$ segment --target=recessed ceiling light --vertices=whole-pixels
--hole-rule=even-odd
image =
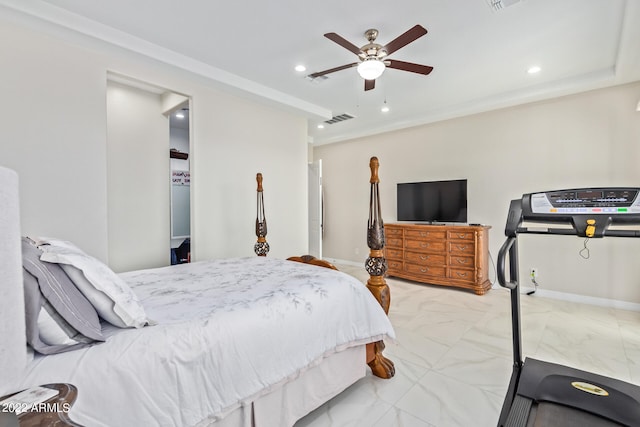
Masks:
[[[179,119],[184,119],[185,116],[183,111],[181,110],[177,112],[176,111],[175,117]]]
[[[387,105],[383,105],[381,108],[381,112],[385,113],[390,111],[390,109]]]
[[[324,129],[324,125],[322,124],[318,124],[317,127],[319,129]]]
[[[541,71],[541,67],[537,66],[532,66],[527,70],[528,74],[535,74],[540,72]]]
[[[302,72],[306,71],[306,67],[305,66],[300,64],[295,67],[295,70],[298,72]]]

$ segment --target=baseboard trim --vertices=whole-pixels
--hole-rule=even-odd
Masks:
[[[531,298],[536,296],[565,301],[610,308],[626,310],[631,311],[640,312],[640,304],[626,301],[603,298],[548,290],[538,288],[534,295],[530,295]],[[525,294],[535,289],[532,287],[521,287],[521,291],[524,297],[530,297]],[[494,288],[498,288],[500,287],[494,284]]]

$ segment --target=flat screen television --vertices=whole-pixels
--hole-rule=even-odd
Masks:
[[[405,183],[397,183],[397,221],[459,223],[467,223],[467,179],[454,180]]]

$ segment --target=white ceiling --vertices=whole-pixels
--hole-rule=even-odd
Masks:
[[[55,23],[190,70],[233,87],[252,96],[258,96],[304,113],[309,119],[309,136],[316,145],[553,97],[640,80],[640,0],[503,0],[512,5],[495,12],[486,0],[325,0],[321,1],[291,0],[268,1],[238,0],[232,2],[156,0],[0,0],[0,4],[20,13]],[[429,33],[392,54],[389,58],[433,66],[434,70],[428,77],[388,68],[378,80],[375,89],[365,93],[363,81],[353,68],[331,74],[323,82],[311,81],[305,75],[357,61],[356,55],[322,36],[334,31],[359,47],[365,44],[364,31],[372,27],[380,30],[377,42],[384,45],[416,24],[424,26]],[[354,119],[317,129],[316,125],[331,116],[343,113],[354,115]],[[537,75],[528,75],[527,68],[537,64],[543,69]],[[387,114],[379,111],[385,100],[391,110]],[[293,69],[303,63],[308,70],[300,74]]]

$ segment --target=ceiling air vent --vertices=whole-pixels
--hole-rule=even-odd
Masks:
[[[345,113],[343,114],[337,115],[328,120],[324,122],[328,124],[333,124],[347,120],[353,119],[355,117]]]
[[[305,77],[305,78],[312,83],[321,83],[327,80],[328,80],[329,77],[324,75],[312,77],[313,76],[309,75]]]
[[[521,1],[522,0],[487,0],[487,1],[490,6],[494,11],[498,11]]]

